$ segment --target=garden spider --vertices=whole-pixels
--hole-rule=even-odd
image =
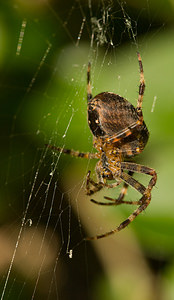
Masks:
[[[123,180],[124,184],[120,194],[116,200],[109,197],[103,197],[109,201],[107,202],[101,202],[91,199],[93,203],[101,205],[112,205],[127,204],[138,205],[138,208],[124,221],[116,228],[103,234],[85,238],[85,240],[93,240],[102,238],[113,234],[123,229],[137,217],[140,213],[146,209],[150,202],[151,198],[151,191],[157,180],[157,175],[154,169],[131,162],[125,161],[126,158],[134,156],[142,152],[148,140],[149,133],[147,128],[143,119],[142,106],[145,85],[142,62],[140,54],[137,52],[140,71],[140,80],[138,101],[136,108],[124,98],[116,94],[109,92],[103,92],[97,95],[93,98],[91,93],[90,76],[90,63],[88,64],[87,77],[87,89],[88,111],[88,123],[94,137],[93,144],[97,151],[96,153],[84,153],[77,151],[57,147],[50,145],[46,145],[51,149],[78,157],[90,159],[100,159],[96,165],[97,183],[90,178],[90,170],[87,175],[86,186],[86,191],[87,195],[91,195],[102,189],[103,187],[112,188],[118,186]],[[131,186],[141,194],[140,200],[136,201],[124,201],[128,186]],[[133,178],[132,176],[134,172],[146,174],[152,176],[147,187],[146,187]],[[109,180],[115,180],[115,183],[108,183]]]

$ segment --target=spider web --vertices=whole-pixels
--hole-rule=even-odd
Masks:
[[[127,57],[122,57],[128,64],[133,60],[136,66],[136,52],[139,48],[138,33],[138,22],[142,12],[141,8],[138,16],[134,16],[126,2],[104,1],[90,1],[73,1],[65,8],[63,3],[50,2],[46,1],[28,4],[21,1],[3,7],[5,13],[10,12],[9,22],[2,21],[3,34],[8,36],[8,30],[13,38],[11,42],[7,39],[4,43],[7,49],[3,54],[6,61],[10,57],[7,67],[2,64],[3,79],[1,83],[3,110],[5,111],[3,123],[6,127],[2,135],[2,180],[3,185],[1,197],[3,202],[1,209],[1,221],[3,225],[1,229],[1,299],[56,299],[76,299],[76,292],[84,297],[84,290],[89,291],[91,285],[89,267],[87,260],[87,252],[92,251],[82,240],[87,235],[93,235],[99,231],[105,232],[104,220],[106,216],[104,210],[91,204],[85,195],[85,186],[86,174],[89,169],[94,170],[95,162],[78,160],[49,150],[44,145],[49,144],[76,150],[93,152],[92,143],[92,137],[86,121],[86,73],[88,61],[91,61],[92,69],[93,95],[105,89],[114,91],[129,99],[127,90],[132,84],[136,88],[138,80],[138,66],[131,72],[136,81],[127,76],[126,69],[121,73],[118,59],[121,55],[123,44],[128,43]],[[113,72],[114,76],[113,82],[109,82],[109,86],[105,83],[105,79],[114,69],[117,65],[118,71]],[[83,270],[82,277],[74,271],[78,263]],[[98,268],[98,273],[103,271],[97,260],[93,265]],[[76,282],[74,295],[71,295],[74,282]],[[144,6],[148,13],[148,1]],[[121,75],[125,75],[126,87]],[[77,279],[69,283],[74,275]],[[131,95],[136,100],[136,92]],[[86,295],[86,299],[91,299],[90,295]],[[67,264],[72,266],[67,271]],[[76,283],[83,281],[82,286]],[[149,27],[153,24],[149,21]]]

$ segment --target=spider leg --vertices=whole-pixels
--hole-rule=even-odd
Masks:
[[[53,146],[54,145],[45,144],[46,147],[59,152],[62,153],[70,155],[76,157],[84,158],[89,159],[96,159],[98,158],[98,154],[97,153],[93,153],[87,152],[87,153],[71,150],[73,149],[67,149],[59,147]]]
[[[97,183],[90,178],[91,171],[88,171],[86,181],[86,194],[89,195],[93,194],[102,189],[104,185],[104,183],[99,181],[98,183]],[[90,183],[93,186],[91,187],[90,188]]]
[[[87,195],[91,195],[99,191],[104,187],[111,188],[113,188],[119,185],[120,183],[120,181],[116,182],[112,184],[108,184],[107,185],[106,180],[101,181],[100,177],[99,177],[97,173],[98,178],[98,182],[93,181],[90,177],[91,171],[88,171],[86,182],[86,193]],[[91,199],[89,200],[95,203],[95,200]],[[90,183],[93,186],[91,187],[90,188]]]
[[[122,172],[120,176],[121,179],[127,184],[131,186],[143,195],[144,195],[144,194],[146,190],[145,186],[140,183],[135,179],[127,173],[123,172]]]
[[[101,175],[98,169],[99,168],[96,168],[96,172],[98,180],[97,182],[96,182],[90,178],[91,171],[88,171],[86,182],[86,193],[87,195],[91,195],[99,191],[104,187],[111,188],[113,188],[117,186],[121,183],[121,180],[116,179],[118,180],[115,183],[109,184],[106,182],[106,178]],[[91,201],[98,204],[96,200],[90,199],[90,201]],[[93,186],[91,187],[90,188],[90,183]]]
[[[137,52],[138,59],[140,71],[140,78],[139,93],[136,110],[138,115],[138,120],[126,128],[122,130],[116,134],[111,137],[110,136],[106,137],[105,135],[105,141],[110,142],[115,142],[119,141],[124,138],[132,134],[137,128],[139,126],[143,124],[143,118],[142,107],[143,97],[145,89],[145,81],[144,77],[143,66],[140,54],[141,53]]]
[[[143,195],[140,200],[143,204],[138,207],[130,216],[117,227],[114,229],[103,234],[94,236],[92,237],[87,237],[83,239],[86,240],[95,240],[103,238],[111,235],[116,233],[120,231],[129,225],[142,211],[146,209],[149,204],[151,199],[148,196],[148,198],[144,195]]]
[[[104,199],[106,199],[113,202],[111,203],[114,205],[115,205],[124,204],[122,203],[129,204],[138,204],[134,202],[138,202],[136,201],[125,201],[123,200],[127,192],[128,186],[129,186],[128,184],[124,182],[123,188],[122,188],[120,193],[117,199],[109,198],[111,197],[104,196]],[[128,172],[130,176],[134,175],[132,174],[134,173],[130,171]],[[106,203],[107,205],[109,204],[107,203]]]
[[[109,198],[111,197],[104,196],[104,199],[111,201],[112,202],[101,202],[91,199],[91,203],[92,202],[99,205],[111,206],[116,205],[125,204],[134,205],[138,205],[140,204],[139,201],[125,201],[123,200],[127,192],[128,186],[129,186],[128,184],[124,182],[124,184],[120,194],[119,195],[117,199]],[[131,176],[134,174],[132,173],[134,172],[130,171],[127,173]]]
[[[144,195],[151,198],[151,191],[154,186],[155,186],[157,179],[157,174],[155,170],[151,168],[145,166],[130,162],[121,162],[121,168],[127,170],[134,172],[146,174],[152,176],[151,180],[150,180],[148,185],[143,194]],[[138,186],[142,186],[143,187],[140,183],[136,182],[138,183],[137,187],[135,184],[134,186],[131,184],[133,187],[141,193],[142,193],[143,189],[141,192],[140,189]],[[127,174],[123,172],[122,172],[122,174]]]
[[[137,204],[137,201],[125,201],[123,200],[127,192],[128,186],[129,186],[128,184],[124,182],[123,188],[122,189],[117,199],[115,199],[105,196],[104,198],[110,201],[113,201],[113,205],[118,205],[123,203],[128,204]],[[133,172],[132,171],[128,171],[128,174],[131,176],[133,176]]]
[[[139,63],[140,73],[140,77],[139,94],[137,104],[137,111],[139,118],[139,119],[142,124],[143,120],[142,107],[143,97],[145,89],[145,84],[143,68],[141,57],[139,52],[137,52],[138,59]]]
[[[89,61],[88,65],[87,74],[87,100],[89,103],[90,99],[92,99],[92,92],[90,82],[90,73],[91,65]]]
[[[142,173],[145,174],[150,175],[153,177],[151,178],[157,179],[157,175],[155,170],[146,166],[138,164],[131,162],[121,162],[121,168],[122,170],[126,170],[138,173]]]
[[[120,176],[121,179],[129,185],[130,185],[142,194],[142,196],[139,201],[140,205],[126,220],[122,222],[119,226],[112,230],[103,234],[94,236],[95,237],[88,237],[83,239],[86,240],[94,240],[102,238],[111,235],[120,231],[129,225],[140,213],[146,209],[149,204],[151,200],[151,191],[153,187],[156,183],[157,177],[155,170],[144,166],[138,165],[134,164],[136,163],[122,162],[121,165],[122,169],[125,169],[141,173],[147,174],[152,176],[151,180],[150,180],[148,185],[147,188],[146,188],[128,174],[123,172]]]

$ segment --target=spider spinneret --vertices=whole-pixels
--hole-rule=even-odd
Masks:
[[[88,237],[84,240],[92,240],[102,238],[118,232],[124,228],[138,216],[141,212],[147,208],[151,200],[151,191],[157,180],[157,175],[154,169],[125,160],[142,152],[148,140],[149,133],[143,118],[142,107],[143,98],[145,87],[143,68],[141,57],[137,52],[140,71],[140,77],[139,94],[136,108],[124,98],[116,94],[109,92],[104,92],[96,95],[93,99],[90,82],[90,63],[88,64],[87,77],[87,90],[88,112],[88,123],[93,136],[93,145],[97,151],[96,153],[85,153],[53,146],[47,145],[51,149],[78,157],[82,157],[90,159],[99,159],[96,166],[97,183],[90,178],[90,170],[87,175],[86,186],[86,191],[87,195],[92,195],[104,187],[113,188],[124,182],[121,192],[117,199],[113,199],[109,197],[103,197],[109,202],[101,202],[91,199],[92,202],[99,205],[111,205],[128,204],[137,205],[138,207],[129,217],[113,230],[93,237]],[[131,186],[141,194],[140,200],[136,201],[124,201],[128,186]],[[146,174],[152,176],[147,188],[132,177],[134,172]],[[108,183],[109,180],[115,180],[115,183]]]

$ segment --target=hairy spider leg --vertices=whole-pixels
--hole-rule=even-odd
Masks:
[[[76,151],[71,149],[67,149],[59,147],[54,146],[47,144],[45,144],[46,147],[59,152],[62,153],[70,155],[76,157],[90,159],[97,159],[99,158],[98,153],[92,153],[88,152],[84,153],[85,152]]]
[[[88,173],[86,179],[86,194],[89,195],[93,194],[98,191],[100,190],[104,187],[104,183],[100,182],[97,183],[90,178],[91,171],[88,171]],[[90,188],[90,184],[92,184],[92,188]]]
[[[92,202],[98,205],[109,206],[124,204],[134,205],[138,205],[140,204],[139,201],[125,201],[123,200],[127,192],[128,186],[129,186],[128,184],[124,182],[124,184],[118,197],[118,198],[115,199],[110,197],[104,196],[105,197],[103,198],[112,202],[100,202],[93,199],[89,200]],[[128,171],[128,174],[131,176],[133,176],[133,172],[132,171]]]
[[[90,178],[91,171],[88,171],[86,182],[86,193],[87,195],[91,195],[99,191],[104,187],[111,188],[117,187],[120,183],[120,181],[114,182],[116,183],[108,184],[107,185],[106,180],[104,180],[104,182],[99,181],[97,182],[96,182]],[[95,202],[95,200],[91,199],[90,200],[90,201]],[[93,186],[91,187],[90,188],[90,183]]]
[[[120,178],[124,181],[126,186],[131,185],[133,187],[143,195],[146,189],[145,187],[136,180],[128,173],[121,172],[123,173],[120,176]],[[106,203],[104,202],[99,202],[93,199],[91,199],[92,202],[96,204],[103,205],[109,205],[109,206],[113,205],[117,205],[122,203],[136,205],[140,205],[141,203],[141,201],[140,200],[136,201],[119,201],[119,198],[115,200],[109,197],[104,197],[104,198],[115,202]]]
[[[128,184],[124,182],[124,184],[119,195],[117,199],[115,199],[108,197],[104,196],[106,197],[103,198],[114,202],[115,201],[117,205],[124,203],[131,204],[135,204],[131,202],[135,202],[133,201],[123,201],[124,198],[127,192],[127,190],[129,186]],[[128,174],[131,176],[133,176],[134,172],[130,171],[128,171]]]
[[[88,65],[87,74],[87,100],[89,103],[90,99],[92,99],[92,93],[90,81],[90,73],[91,65],[89,61]]]
[[[148,185],[144,193],[144,195],[148,195],[149,196],[151,195],[151,191],[155,184],[156,184],[157,178],[157,174],[155,170],[151,168],[145,166],[130,162],[121,162],[121,167],[123,170],[127,170],[138,173],[146,174],[152,176],[151,180],[150,180]],[[132,185],[137,191],[138,189],[137,187]],[[124,174],[126,174],[125,172]]]
[[[139,93],[137,105],[137,112],[139,119],[135,122],[121,131],[112,136],[105,136],[105,141],[108,142],[117,142],[124,138],[125,138],[132,134],[137,128],[137,127],[142,125],[143,121],[142,105],[144,92],[145,90],[145,82],[144,77],[143,66],[140,54],[141,53],[137,52],[138,59],[140,71],[140,78]],[[91,98],[92,100],[92,94],[90,82],[90,73],[91,65],[92,64],[88,63],[87,76],[87,99],[89,102]]]
[[[143,118],[142,107],[143,97],[145,89],[145,81],[144,77],[143,66],[140,54],[141,53],[137,52],[138,59],[140,71],[140,77],[139,94],[137,103],[137,107],[136,109],[139,119],[135,122],[121,131],[117,133],[111,137],[110,136],[106,137],[105,135],[105,140],[108,142],[116,142],[121,140],[122,139],[127,137],[133,133],[137,128],[137,127],[142,125],[143,123]]]
[[[137,164],[133,162],[121,162],[121,169],[128,170],[133,172],[146,174],[151,176],[157,178],[157,174],[155,170],[149,167],[143,165]]]
[[[129,174],[122,172],[120,178],[129,185],[131,186],[142,194],[142,196],[139,201],[140,205],[126,220],[122,222],[119,226],[112,230],[103,234],[94,236],[95,237],[87,237],[83,239],[86,240],[95,240],[103,238],[118,232],[120,231],[130,224],[141,212],[145,210],[150,203],[151,199],[151,191],[155,184],[157,179],[157,175],[154,169],[148,168],[148,167],[135,164],[136,163],[134,163],[125,162],[121,163],[121,168],[127,170],[131,170],[136,172],[141,173],[147,174],[152,176],[151,180],[150,180],[148,185],[146,189],[142,184],[141,184],[129,175]]]
[[[145,90],[145,82],[144,77],[143,66],[140,54],[138,51],[137,54],[139,63],[140,73],[140,77],[139,94],[137,104],[137,111],[139,118],[139,119],[142,125],[143,120],[142,105],[144,92]]]

